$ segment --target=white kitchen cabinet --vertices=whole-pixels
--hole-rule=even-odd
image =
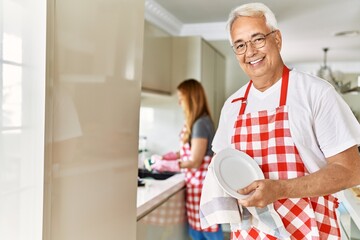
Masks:
[[[144,32],[143,66],[142,85],[142,90],[145,91],[154,92],[162,94],[171,94],[171,75],[172,37],[168,34],[150,23],[145,21]]]
[[[172,43],[172,66],[173,64],[172,71],[172,91],[176,93],[176,86],[184,80],[189,78],[193,78],[199,80],[201,79],[201,37],[174,37]]]
[[[190,78],[194,78],[202,83],[206,92],[210,108],[216,125],[217,125],[222,105],[225,99],[225,58],[207,42],[200,37],[173,37],[172,72],[172,91],[176,91],[177,85],[184,80]]]
[[[225,68],[226,68],[225,64],[225,60],[224,56],[220,54],[216,54],[215,59],[215,96],[214,105],[213,116],[216,126],[217,127],[222,107],[224,103],[225,99]]]
[[[156,26],[150,23],[145,21],[144,40],[143,72],[142,81],[142,88],[143,92],[151,92],[170,95],[176,93],[177,86],[185,79],[193,78],[201,82],[205,89],[212,114],[216,125],[217,125],[221,108],[225,99],[225,57],[222,55],[207,42],[198,36],[184,37],[173,37]]]
[[[215,113],[215,95],[216,93],[215,88],[216,74],[215,76],[216,70],[216,53],[211,46],[207,43],[203,41],[201,43],[201,76],[199,80],[200,80],[204,87],[206,93],[209,106],[213,117],[214,117]]]
[[[30,5],[43,5],[38,1],[22,4],[26,1],[9,1],[13,3],[22,2],[17,9],[27,17],[21,20],[39,27],[46,23],[46,83],[45,114],[38,108],[31,107],[32,104],[43,105],[36,99],[44,97],[37,89],[43,87],[41,75],[35,70],[40,66],[38,62],[24,62],[24,70],[20,74],[19,90],[14,101],[21,103],[19,115],[21,124],[19,130],[10,128],[12,132],[23,132],[16,141],[30,146],[25,148],[15,147],[23,158],[13,177],[13,172],[5,173],[13,179],[12,185],[19,187],[19,194],[10,198],[19,208],[9,208],[6,220],[15,232],[13,236],[2,236],[5,221],[1,210],[0,239],[15,240],[23,239],[70,240],[116,240],[121,239],[136,240],[136,218],[138,141],[140,94],[142,67],[144,2],[140,0],[125,1],[99,0],[74,1],[70,0],[46,1],[47,21],[41,24],[27,16],[38,15],[38,11],[24,11]],[[34,201],[36,197],[29,194],[33,175],[42,180],[44,186],[37,186],[36,191],[44,192],[44,201],[30,209],[26,203]],[[33,44],[36,39],[32,37],[16,40],[21,44],[15,50],[21,52],[21,45],[30,46],[30,50],[24,49],[29,55],[43,54],[39,45]],[[31,114],[31,121],[23,117],[31,111],[45,118],[45,132],[36,124],[36,130],[32,126],[33,120],[42,121]],[[28,223],[40,220],[43,215],[43,236],[32,237],[33,225]],[[40,142],[35,132],[39,133],[45,141],[45,151],[35,152],[27,148],[37,147],[30,142]],[[37,30],[27,26],[13,25],[27,33],[32,32],[37,34]],[[1,186],[3,186],[3,172],[11,170],[0,164]],[[40,218],[35,217],[31,213],[38,210],[39,205]],[[14,220],[20,215],[25,217],[19,218],[21,225],[17,225]],[[11,155],[11,163],[19,162]],[[12,77],[10,87],[16,83]],[[1,206],[8,207],[1,199]],[[23,98],[30,92],[31,98]],[[35,166],[35,162],[41,165],[40,169]],[[22,104],[23,100],[33,103]],[[28,76],[21,80],[22,74]],[[15,15],[10,11],[7,15]],[[8,22],[14,22],[12,17]],[[33,75],[38,78],[33,81]],[[1,162],[5,160],[0,155]]]

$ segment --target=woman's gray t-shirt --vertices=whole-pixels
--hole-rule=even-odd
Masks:
[[[191,138],[205,138],[208,140],[208,144],[206,152],[206,156],[213,156],[213,152],[211,148],[212,141],[215,133],[215,131],[213,123],[208,115],[201,117],[195,121],[193,125],[192,130]]]

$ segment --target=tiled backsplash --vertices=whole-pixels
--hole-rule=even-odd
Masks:
[[[181,107],[178,104],[176,96],[166,96],[151,94],[142,94],[140,113],[140,127],[139,132],[141,136],[147,136],[147,143],[146,143],[149,154],[163,154],[169,151],[175,151],[179,149],[179,134],[182,128],[184,119]]]

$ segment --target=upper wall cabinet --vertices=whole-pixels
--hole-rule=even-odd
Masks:
[[[172,38],[170,35],[151,24],[145,21],[144,35],[143,64],[142,90],[166,94],[171,94],[171,71],[172,63],[171,65],[172,47]]]
[[[163,94],[174,94],[179,83],[186,79],[193,78],[201,82],[204,86],[215,123],[217,125],[222,105],[224,101],[225,91],[225,58],[207,42],[198,36],[186,37],[173,37],[150,23],[145,21],[144,42],[144,48],[142,86],[142,91]]]
[[[226,66],[224,55],[216,54],[215,59],[215,69],[214,67],[215,75],[215,93],[214,98],[215,96],[214,103],[214,110],[213,114],[214,120],[217,126],[219,119],[222,107],[226,99],[225,94],[225,86]]]
[[[200,37],[173,37],[173,47],[172,62],[173,66],[172,73],[172,91],[176,91],[176,87],[177,87],[179,83],[186,79],[193,78],[201,81],[201,51],[202,53],[201,46],[201,42],[202,42]]]
[[[203,84],[216,126],[217,125],[222,105],[225,99],[225,58],[208,43],[199,37],[173,37],[173,47],[172,61],[173,65],[172,70],[172,91],[175,91],[178,84],[184,80],[189,78],[193,78],[200,81]]]

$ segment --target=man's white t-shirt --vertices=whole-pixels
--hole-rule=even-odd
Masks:
[[[326,81],[317,77],[293,69],[290,71],[287,98],[287,103],[289,114],[290,131],[294,142],[306,167],[310,173],[318,170],[326,164],[326,158],[337,154],[357,144],[360,145],[360,125],[354,116],[350,108],[336,91],[332,85]],[[241,101],[231,102],[234,98],[239,98],[244,96],[247,85],[247,83],[226,100],[222,109],[218,128],[212,143],[212,150],[216,153],[226,148],[233,148],[231,142],[231,138],[234,133],[234,124],[237,118],[241,105]],[[252,84],[247,100],[247,105],[244,113],[255,112],[262,110],[274,110],[279,104],[281,85],[281,81],[277,81],[276,83],[264,92],[258,91]]]

